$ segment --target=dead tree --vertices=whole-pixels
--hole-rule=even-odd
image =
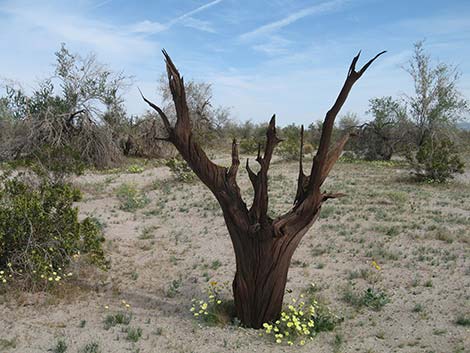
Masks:
[[[300,139],[300,159],[297,191],[293,208],[288,212],[274,219],[268,217],[268,172],[275,147],[282,140],[276,135],[275,116],[271,118],[267,131],[267,139],[263,152],[259,146],[256,160],[261,167],[257,173],[253,172],[247,159],[246,168],[254,190],[253,204],[248,208],[242,198],[236,179],[240,163],[236,139],[232,144],[232,159],[231,166],[227,168],[213,163],[195,140],[192,133],[183,79],[167,53],[163,49],[170,88],[178,119],[173,127],[162,109],[142,96],[146,103],[158,112],[169,136],[160,138],[173,144],[197,176],[213,193],[220,205],[232,241],[236,259],[236,273],[233,282],[233,291],[237,318],[247,327],[260,328],[264,322],[270,322],[277,319],[281,312],[289,265],[293,254],[303,236],[318,218],[321,206],[326,200],[343,196],[343,194],[322,192],[320,188],[340,155],[350,135],[345,135],[330,149],[330,142],[335,119],[354,84],[374,61],[384,52],[378,54],[356,72],[356,66],[360,53],[352,60],[345,82],[332,108],[327,112],[323,125],[319,148],[313,160],[310,175],[304,174],[302,160],[303,138],[303,127]]]

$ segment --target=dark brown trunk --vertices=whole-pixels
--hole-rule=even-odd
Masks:
[[[252,172],[247,159],[246,168],[254,190],[253,205],[248,209],[242,198],[236,179],[240,162],[236,140],[232,144],[232,165],[227,168],[213,163],[193,138],[183,79],[167,53],[163,51],[165,57],[169,84],[175,106],[177,118],[175,126],[171,125],[169,120],[162,109],[142,96],[145,102],[159,113],[168,136],[157,139],[170,142],[174,145],[200,180],[210,189],[220,204],[232,242],[236,258],[236,273],[233,285],[236,314],[241,323],[248,327],[259,328],[266,322],[272,322],[280,316],[289,267],[292,256],[302,238],[318,217],[321,206],[326,200],[344,196],[340,193],[321,193],[320,188],[339,157],[350,135],[345,135],[330,149],[330,144],[335,118],[343,105],[352,87],[377,57],[385,52],[380,53],[368,62],[358,71],[356,69],[359,53],[352,61],[344,84],[333,106],[326,115],[323,125],[319,148],[313,162],[310,175],[304,175],[302,162],[303,144],[303,126],[301,132],[299,173],[297,190],[293,209],[273,220],[268,215],[268,171],[275,147],[282,141],[276,134],[275,116],[272,117],[267,129],[264,152],[259,145],[256,161],[260,166],[258,173]]]
[[[282,307],[283,298],[285,290],[289,266],[292,255],[284,252],[280,252],[279,245],[280,241],[271,239],[263,241],[258,241],[252,238],[250,242],[252,246],[253,257],[247,258],[241,257],[245,254],[236,254],[237,262],[237,268],[233,284],[233,290],[236,314],[243,324],[249,327],[260,328],[264,322],[271,322],[279,318]]]

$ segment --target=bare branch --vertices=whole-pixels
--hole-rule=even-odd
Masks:
[[[322,202],[327,201],[325,200],[339,198],[347,196],[346,194],[342,193],[323,193],[322,196]]]
[[[138,88],[139,92],[140,92],[141,96],[146,103],[156,111],[157,111],[162,120],[165,127],[168,132],[170,133],[172,129],[170,122],[166,115],[161,108],[156,105],[145,97],[140,89],[141,88]]]
[[[264,226],[268,223],[267,211],[268,207],[268,172],[274,149],[278,143],[283,141],[276,136],[275,115],[273,115],[271,119],[266,133],[267,139],[263,155],[261,158],[261,145],[258,146],[258,151],[256,160],[260,165],[260,171],[255,175],[250,169],[247,160],[247,169],[254,188],[255,194],[252,206],[250,209],[250,216]]]
[[[303,157],[304,135],[304,127],[302,124],[301,128],[300,137],[300,142],[299,165],[299,170],[297,188],[296,195],[294,201],[294,205],[299,204],[297,203],[302,202],[305,196],[305,190],[307,185],[306,184],[307,178],[303,171]]]
[[[227,174],[230,181],[236,183],[236,177],[239,165],[240,165],[239,155],[238,151],[238,147],[236,139],[233,139],[232,144],[232,163],[229,169]]]
[[[321,184],[319,185],[322,185],[334,165],[340,157],[343,150],[350,137],[356,135],[352,133],[348,133],[342,136],[342,137],[330,151],[328,152],[327,159],[324,165],[321,178]]]
[[[351,89],[354,84],[374,61],[381,55],[385,53],[385,51],[383,51],[370,60],[356,73],[356,64],[360,56],[361,51],[354,57],[351,63],[346,80],[333,106],[327,113],[323,124],[319,147],[313,163],[309,185],[310,192],[317,193],[321,185],[322,176],[327,157],[328,152],[335,119],[340,110],[347,98]]]

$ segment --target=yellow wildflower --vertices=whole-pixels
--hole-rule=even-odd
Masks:
[[[372,265],[376,268],[376,270],[380,271],[381,269],[382,268],[378,265],[376,261],[372,261]]]

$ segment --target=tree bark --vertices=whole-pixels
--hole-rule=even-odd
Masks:
[[[300,138],[300,158],[297,190],[293,208],[288,212],[272,220],[268,215],[268,172],[275,147],[281,140],[276,136],[275,115],[270,120],[266,135],[267,139],[263,152],[259,146],[256,161],[260,166],[259,172],[254,173],[246,160],[246,169],[254,190],[253,204],[248,208],[241,196],[236,180],[239,164],[238,147],[235,139],[232,144],[232,162],[229,168],[217,165],[209,159],[202,148],[194,141],[186,98],[183,80],[167,53],[163,51],[165,57],[169,83],[177,115],[175,127],[171,126],[169,120],[160,108],[142,96],[145,102],[158,112],[169,136],[160,139],[172,143],[198,177],[212,192],[218,201],[223,213],[226,225],[231,238],[236,259],[236,272],[233,284],[233,289],[236,313],[239,320],[247,327],[260,328],[263,323],[275,321],[280,316],[290,262],[293,254],[302,238],[318,217],[322,205],[326,200],[344,196],[343,194],[321,192],[320,188],[339,157],[350,135],[345,135],[330,149],[330,143],[334,122],[352,87],[377,57],[385,52],[379,53],[357,72],[355,66],[360,54],[353,59],[344,84],[333,106],[326,115],[323,125],[319,148],[313,162],[310,176],[305,175],[303,169],[303,126]]]

